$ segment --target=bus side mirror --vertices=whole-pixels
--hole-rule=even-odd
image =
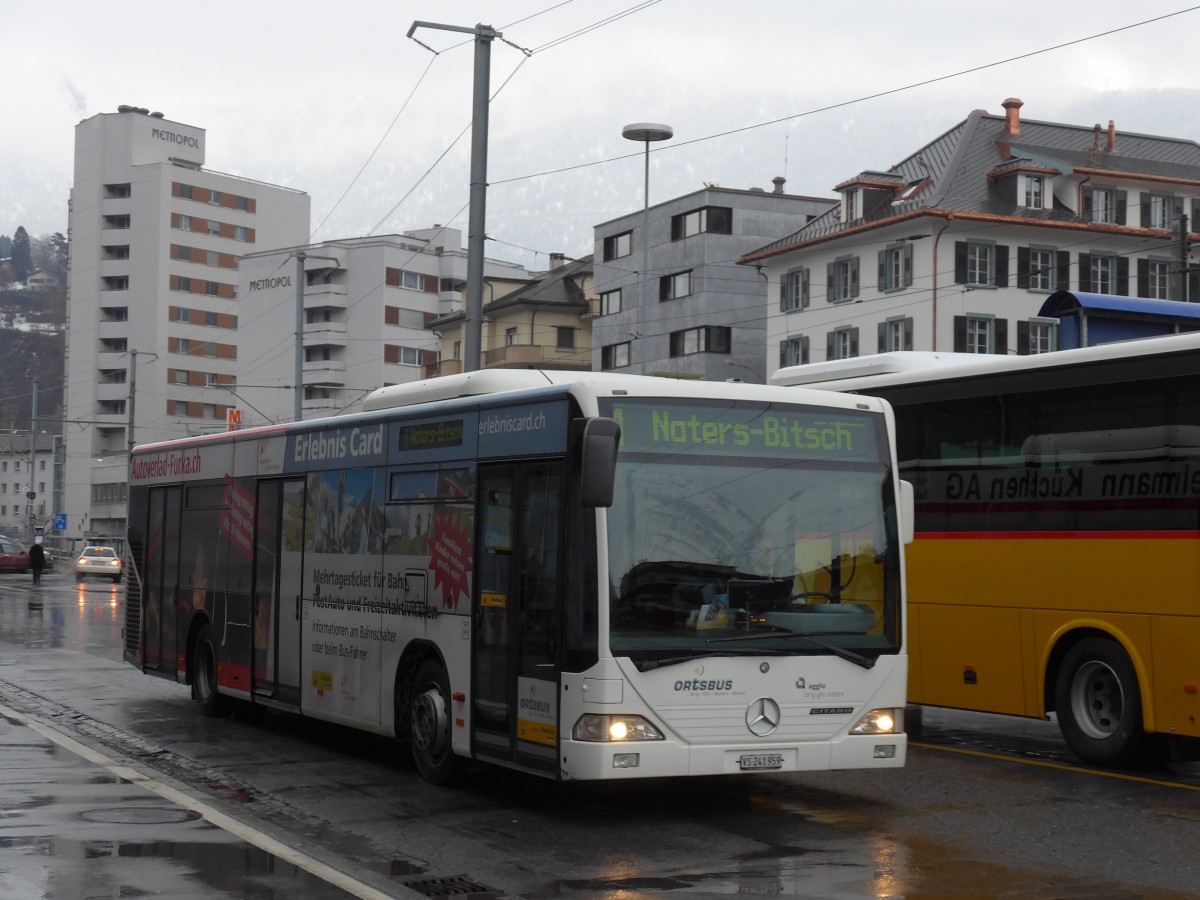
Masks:
[[[620,437],[620,428],[614,419],[597,417],[587,420],[583,429],[581,460],[581,500],[584,506],[592,508],[611,507],[614,495],[616,459]]]
[[[900,534],[904,545],[909,545],[914,541],[915,531],[915,510],[914,489],[912,483],[904,480],[900,480],[900,502],[899,506]]]

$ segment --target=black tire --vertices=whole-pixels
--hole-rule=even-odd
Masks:
[[[451,714],[448,676],[440,663],[427,659],[418,666],[409,697],[408,728],[412,757],[420,776],[431,784],[446,785],[456,781],[462,774],[462,760],[454,754],[451,744]]]
[[[1151,746],[1150,736],[1142,728],[1142,705],[1139,684],[1132,662],[1122,647],[1113,640],[1099,637],[1089,637],[1077,643],[1067,651],[1059,668],[1055,689],[1056,710],[1060,729],[1069,747],[1080,759],[1091,764],[1115,767],[1130,767],[1140,762]]]
[[[191,679],[192,698],[205,716],[214,717],[223,715],[227,706],[225,699],[217,690],[217,647],[211,628],[205,624],[197,635],[191,656]]]

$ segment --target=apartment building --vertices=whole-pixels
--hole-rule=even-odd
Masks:
[[[863,170],[835,187],[841,198],[835,207],[790,235],[746,254],[740,261],[752,270],[764,272],[767,345],[760,361],[769,375],[782,366],[908,349],[1003,354],[1043,353],[1059,348],[1059,319],[1043,307],[1056,290],[1168,300],[1200,300],[1200,273],[1191,261],[1190,246],[1200,208],[1200,146],[1193,140],[1119,132],[1115,124],[1084,126],[1021,119],[1022,100],[1009,98],[1001,116],[978,110],[886,171]]]
[[[774,178],[774,190],[725,188],[714,185],[595,226],[594,288],[600,302],[593,325],[593,369],[723,380],[732,378],[763,383],[762,353],[767,327],[762,308],[764,278],[752,267],[738,266],[739,257],[781,236],[792,233],[835,206],[836,200],[786,194],[782,177]]]
[[[164,440],[223,426],[238,365],[239,259],[250,250],[302,244],[307,239],[311,199],[303,192],[204,169],[207,145],[206,131],[137,107],[121,106],[117,112],[94,115],[76,125],[73,187],[70,194],[69,237],[70,252],[66,376],[66,466],[64,500],[68,536],[118,538],[124,532],[128,450],[133,444]]]
[[[297,361],[300,366],[301,418],[333,415],[356,406],[366,393],[378,387],[417,380],[438,369],[441,345],[437,334],[427,329],[432,322],[464,308],[467,262],[461,230],[436,225],[395,235],[345,239],[245,255],[240,271],[242,347],[254,349],[237,361],[238,384],[226,395],[239,407],[242,426],[295,421]],[[485,258],[484,279],[525,284],[531,275],[518,264]],[[302,341],[296,348],[297,297],[301,295]],[[303,277],[302,293],[296,286]]]
[[[61,502],[62,464],[62,436],[40,432],[32,447],[29,432],[0,433],[0,532],[28,543],[37,526],[48,532],[54,527],[53,517]]]
[[[531,368],[587,371],[592,368],[591,323],[598,310],[598,300],[593,287],[594,275],[591,255],[567,262],[563,254],[551,253],[551,269],[526,279],[485,278],[480,340],[481,356],[476,368]],[[437,365],[426,369],[429,376],[455,374],[464,371],[465,315],[464,311],[454,311],[430,323],[429,329],[439,335],[444,353]]]

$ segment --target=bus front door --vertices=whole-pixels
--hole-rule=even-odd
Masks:
[[[300,699],[300,555],[303,549],[304,479],[263,481],[258,487],[255,540],[255,572],[253,618],[254,649],[253,682],[255,695],[298,707]]]
[[[475,756],[542,772],[557,771],[558,717],[561,551],[564,528],[561,498],[564,492],[563,464],[539,462],[480,468],[478,495],[480,499],[477,576],[474,582],[472,668],[472,747]]]

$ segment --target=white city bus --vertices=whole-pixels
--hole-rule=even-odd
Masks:
[[[189,684],[202,711],[214,715],[236,699],[408,740],[419,774],[433,783],[447,782],[468,757],[563,780],[902,766],[906,752],[903,540],[912,496],[896,477],[891,408],[874,399],[760,386],[588,373],[492,370],[379,389],[357,414],[140,446],[131,457],[126,658],[144,671]]]

